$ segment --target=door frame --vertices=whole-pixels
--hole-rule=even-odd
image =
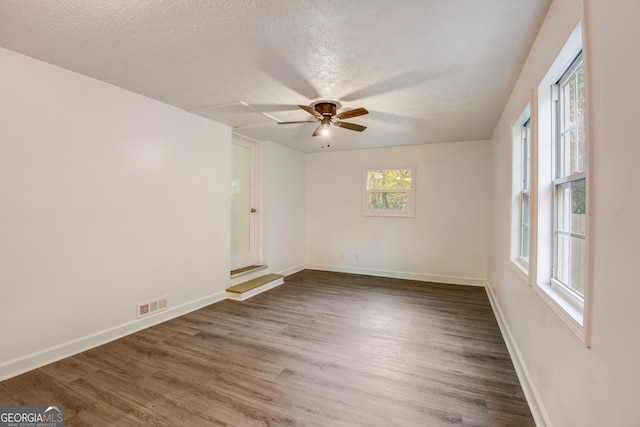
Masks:
[[[251,193],[250,208],[257,210],[250,215],[250,244],[251,260],[249,265],[263,265],[262,229],[263,211],[262,207],[261,164],[261,142],[232,132],[232,144],[240,146],[249,149],[251,153],[251,175],[250,179]]]

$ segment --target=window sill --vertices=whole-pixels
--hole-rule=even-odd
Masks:
[[[367,210],[362,212],[362,216],[377,217],[384,217],[407,218],[415,218],[415,213],[411,211],[403,211],[381,210],[374,211],[372,210]]]
[[[534,287],[537,293],[564,322],[588,347],[587,342],[584,325],[584,306],[576,307],[576,305],[569,301],[564,292],[548,283],[538,284]]]

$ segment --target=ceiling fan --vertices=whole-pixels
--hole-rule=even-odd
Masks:
[[[280,122],[277,124],[310,123],[320,122],[320,124],[311,136],[328,135],[331,124],[343,128],[360,132],[365,130],[366,126],[356,124],[342,121],[344,119],[355,117],[368,114],[368,111],[364,108],[358,108],[338,113],[336,112],[342,105],[336,101],[316,101],[309,106],[301,105],[297,106],[312,115],[316,119],[312,120]]]

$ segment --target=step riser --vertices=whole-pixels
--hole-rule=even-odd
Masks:
[[[268,268],[268,266],[266,265],[255,265],[257,266],[253,266],[242,269],[234,270],[231,271],[230,278],[233,279],[247,275],[251,275],[252,274],[257,273]]]

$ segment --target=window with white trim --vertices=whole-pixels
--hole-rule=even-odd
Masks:
[[[531,229],[530,225],[531,195],[531,128],[530,107],[527,106],[518,119],[513,127],[512,168],[512,225],[511,248],[511,260],[524,274],[528,276]]]
[[[538,88],[537,97],[538,134],[534,166],[537,170],[536,213],[533,229],[536,236],[534,247],[536,252],[535,281],[537,292],[579,337],[589,346],[587,302],[589,297],[587,272],[588,248],[588,155],[585,70],[582,53],[582,27],[579,23]]]
[[[553,257],[552,280],[555,285],[563,286],[582,300],[585,293],[586,259],[586,183],[587,157],[585,121],[585,95],[584,72],[581,52],[552,90],[556,109],[556,131],[554,148],[555,160],[555,176],[553,181],[554,197]]]
[[[383,168],[369,169],[365,170],[364,179],[363,215],[370,216],[384,216],[411,217],[415,216],[415,167],[392,168]]]
[[[531,127],[529,118],[523,126],[521,132],[521,172],[520,207],[521,221],[520,244],[520,255],[521,260],[527,263],[529,262],[530,219],[530,197],[531,189],[530,185],[531,175],[531,148],[530,144],[531,140]]]

